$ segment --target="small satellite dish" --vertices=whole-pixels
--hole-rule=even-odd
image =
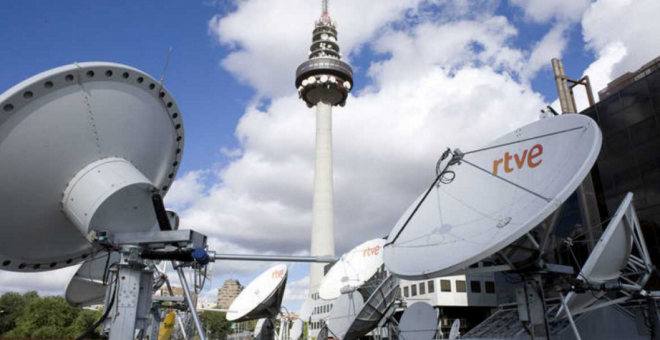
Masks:
[[[345,294],[339,296],[334,302],[330,314],[326,320],[327,328],[336,339],[344,339],[347,332],[360,311],[364,308],[364,302],[362,296],[359,294]]]
[[[407,308],[404,312],[399,323],[399,332],[400,338],[408,340],[428,340],[433,338],[436,332],[437,318],[435,310],[427,302],[416,302]]]
[[[270,268],[255,279],[241,292],[231,305],[226,315],[227,321],[238,322],[252,320],[260,318],[268,318],[276,316],[279,313],[286,284],[287,278],[287,267],[281,264]]]
[[[371,294],[345,334],[343,340],[352,340],[361,338],[376,327],[392,306],[399,296],[400,292],[399,287],[399,279],[393,275],[386,277]]]
[[[108,275],[107,270],[110,266],[120,261],[120,255],[116,252],[107,253],[87,262],[83,263],[71,279],[66,289],[65,296],[66,301],[71,305],[75,307],[85,307],[103,303],[106,293],[107,287],[107,283],[110,278],[103,277]]]
[[[452,325],[449,336],[449,339],[458,339],[460,336],[460,319],[455,319]]]
[[[257,339],[261,333],[264,322],[266,319],[264,318],[262,318],[258,320],[255,326],[253,333],[255,339]]]
[[[299,340],[302,338],[303,332],[303,328],[304,324],[302,320],[298,319],[294,321],[293,325],[290,331],[290,340]]]
[[[92,62],[63,66],[32,77],[6,91],[0,97],[0,198],[3,206],[0,210],[0,220],[4,221],[0,233],[0,269],[14,271],[45,271],[73,265],[91,257],[92,249],[87,237],[94,231],[124,232],[148,230],[156,221],[152,199],[154,192],[164,196],[174,179],[181,159],[183,147],[183,125],[178,107],[169,92],[156,80],[139,70],[123,65],[104,62]]]
[[[383,264],[383,247],[385,243],[385,239],[379,238],[362,243],[348,252],[342,255],[340,259],[336,262],[322,280],[319,289],[319,294],[322,299],[327,300],[331,300],[338,297],[342,294],[342,290],[351,291],[361,286],[373,276]]]
[[[639,226],[633,204],[633,194],[628,192],[590,255],[576,279],[592,285],[598,285],[619,280],[629,263],[636,236],[639,242],[644,242],[642,233]],[[572,315],[579,314],[586,308],[592,305],[604,295],[604,291],[589,291],[582,293],[569,292],[566,298],[566,303]],[[637,264],[635,274],[642,275],[637,282],[632,281],[632,276],[625,279],[629,286],[638,285],[641,290],[650,275],[650,268],[645,269],[649,271],[644,275],[644,265]],[[642,248],[640,258],[637,263],[646,262],[650,255]],[[563,308],[558,314],[566,315]]]
[[[274,340],[274,326],[272,318],[261,318],[257,323],[255,327],[254,334],[254,338],[260,340]]]
[[[583,115],[561,115],[536,122],[515,130],[484,147],[471,152],[456,152],[454,157],[448,157],[439,164],[439,169],[446,169],[438,184],[429,190],[428,196],[421,195],[403,215],[391,232],[384,253],[385,264],[390,271],[405,279],[420,279],[444,276],[465,268],[497,252],[524,235],[540,223],[563,203],[576,189],[591,169],[599,153],[602,140],[601,132],[593,120]]]
[[[114,264],[120,262],[120,255],[116,252],[102,253],[93,259],[87,261],[82,264],[70,280],[65,293],[65,298],[68,303],[75,307],[86,307],[104,302],[107,287],[108,275],[107,270]],[[178,230],[179,222],[179,217],[174,211],[167,211],[167,215],[171,226],[173,230]],[[151,230],[158,230],[160,226],[156,225]]]
[[[308,297],[303,303],[300,310],[299,315],[300,313],[300,319],[306,322],[310,319],[313,309],[313,300],[312,300]]]

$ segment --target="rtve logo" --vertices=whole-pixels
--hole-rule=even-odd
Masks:
[[[501,164],[503,165],[503,168],[506,173],[511,173],[514,169],[513,165],[517,166],[518,169],[522,169],[526,163],[529,168],[534,168],[538,166],[542,163],[542,159],[534,160],[540,157],[543,153],[543,146],[540,144],[536,144],[529,149],[523,151],[522,155],[517,154],[517,153],[512,156],[509,152],[505,153],[503,158],[500,158],[493,161],[493,175],[497,175]],[[511,160],[515,160],[512,165]]]
[[[274,271],[272,274],[272,278],[274,279],[278,279],[283,277],[284,273],[284,270],[277,270],[279,271]]]
[[[372,247],[367,247],[363,252],[363,257],[367,257],[375,255],[378,255],[380,248],[380,246],[378,246],[371,248]]]

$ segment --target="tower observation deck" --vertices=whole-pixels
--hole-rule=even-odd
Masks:
[[[337,27],[328,14],[328,0],[323,0],[323,10],[320,19],[316,21],[308,59],[297,68],[295,84],[301,99],[311,108],[316,106],[316,146],[314,178],[313,211],[311,254],[315,256],[335,256],[333,210],[333,171],[332,148],[332,108],[337,105],[344,106],[349,93],[353,85],[353,73],[351,67],[341,60],[340,48],[337,42]],[[310,295],[315,296],[324,274],[324,264],[310,264]]]

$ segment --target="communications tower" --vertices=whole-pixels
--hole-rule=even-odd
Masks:
[[[315,22],[309,56],[309,60],[302,63],[297,69],[295,85],[301,98],[309,108],[316,106],[316,150],[313,204],[313,218],[311,252],[312,256],[335,255],[334,240],[333,211],[333,169],[332,146],[332,108],[337,105],[344,106],[349,93],[353,85],[353,73],[351,67],[341,60],[340,50],[337,41],[337,30],[335,24],[328,15],[328,0],[322,0],[322,14],[319,20]],[[316,292],[323,276],[324,264],[311,264],[310,271],[310,295]]]

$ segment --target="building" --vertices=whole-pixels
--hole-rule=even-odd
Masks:
[[[606,88],[603,89],[598,92],[599,97],[601,101],[608,98],[612,95],[616,94],[622,89],[636,82],[646,76],[659,69],[660,69],[660,56],[642,66],[641,68],[634,72],[628,72],[620,77],[609,83]]]
[[[233,279],[229,279],[224,281],[222,287],[218,288],[218,295],[217,304],[218,308],[223,309],[228,309],[233,302],[236,298],[241,292],[244,288],[238,280]]]

